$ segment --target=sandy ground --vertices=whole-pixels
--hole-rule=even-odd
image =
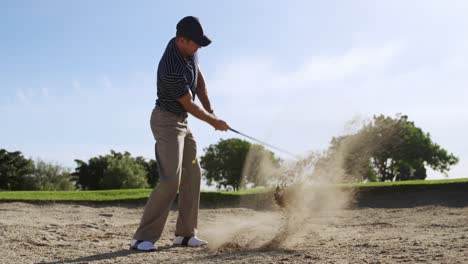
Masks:
[[[158,252],[140,253],[128,250],[130,238],[137,226],[143,207],[135,205],[90,206],[69,204],[50,204],[0,203],[0,263],[468,263],[468,207],[425,206],[410,208],[375,209],[371,208],[348,209],[338,216],[326,216],[319,220],[311,219],[310,223],[317,226],[309,232],[302,235],[302,243],[278,249],[269,249],[258,247],[249,249],[233,245],[227,245],[216,249],[208,248],[184,248],[171,246],[177,212],[171,211],[162,239],[156,244],[161,248]],[[241,208],[229,208],[225,209],[201,209],[200,214],[199,236],[208,233],[213,225],[222,226],[221,219],[254,219],[277,218],[280,213],[273,211],[259,211]],[[237,235],[249,239],[249,231]]]

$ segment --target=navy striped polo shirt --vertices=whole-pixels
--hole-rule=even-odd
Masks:
[[[198,58],[196,52],[190,59],[185,59],[176,47],[176,37],[170,40],[160,61],[158,66],[157,77],[157,93],[156,108],[166,111],[177,113],[185,113],[186,111],[183,107],[177,100],[191,92],[194,101],[195,100],[198,72]]]

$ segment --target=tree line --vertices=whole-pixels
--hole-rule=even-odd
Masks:
[[[396,181],[427,178],[426,167],[445,173],[458,162],[458,158],[432,141],[429,133],[425,133],[404,115],[398,115],[394,118],[382,115],[373,117],[371,122],[366,123],[355,133],[332,138],[329,148],[316,160],[314,174],[334,171],[330,166],[342,166],[347,176],[345,180],[350,182],[375,181]],[[75,160],[76,168],[72,171],[59,165],[40,160],[34,161],[25,157],[18,151],[11,152],[0,148],[0,190],[88,190],[150,188],[156,185],[159,178],[157,161],[140,157],[134,157],[128,152],[119,153],[111,150],[110,154],[93,157],[87,161]],[[259,145],[235,138],[230,139],[222,139],[218,142],[207,147],[200,159],[204,177],[209,185],[214,185],[219,189],[235,190],[252,187],[267,185],[269,174],[280,172],[283,161],[272,152]]]
[[[142,157],[132,157],[129,152],[122,153],[111,150],[111,153],[103,156],[93,157],[87,161],[75,160],[77,166],[73,172],[69,169],[56,164],[47,162],[40,160],[35,161],[24,157],[20,151],[16,151],[10,152],[4,149],[0,149],[0,190],[92,190],[115,189],[143,188],[154,187],[158,180],[158,170],[156,160],[147,160]]]

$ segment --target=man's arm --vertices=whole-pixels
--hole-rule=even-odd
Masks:
[[[207,112],[195,103],[192,99],[192,96],[189,92],[188,94],[177,100],[181,103],[185,110],[191,114],[199,119],[208,123],[214,127],[217,130],[225,131],[229,129],[229,128],[228,124],[224,121],[219,119],[215,116]]]
[[[205,81],[202,73],[199,67],[198,70],[198,76],[197,87],[196,92],[199,99],[203,107],[207,112],[212,113],[213,113],[213,108],[212,110],[211,104],[209,99]]]

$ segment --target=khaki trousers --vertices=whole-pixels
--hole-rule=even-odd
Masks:
[[[196,156],[196,143],[190,130],[188,127],[186,115],[180,115],[155,109],[152,113],[150,122],[152,131],[156,141],[155,148],[156,158],[159,168],[159,183],[154,189],[147,202],[139,227],[134,235],[134,239],[155,242],[160,238],[171,207],[178,190],[179,192],[178,203],[179,209],[175,235],[178,236],[190,237],[196,235],[197,222],[198,216],[200,193],[201,170],[199,162]]]

